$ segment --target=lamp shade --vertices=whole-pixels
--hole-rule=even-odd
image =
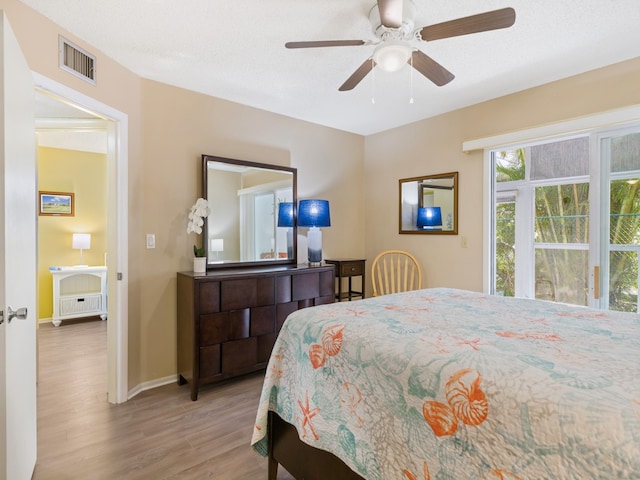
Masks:
[[[298,219],[298,226],[303,227],[328,227],[331,225],[330,220],[330,214],[329,201],[325,200],[315,200],[301,200],[299,204]]]
[[[293,227],[293,202],[280,202],[278,210],[278,218],[277,227]]]
[[[90,249],[91,239],[91,234],[81,233],[74,233],[72,237],[72,249]]]
[[[417,227],[423,229],[437,228],[442,226],[442,222],[441,207],[424,207],[418,209]]]
[[[210,247],[211,251],[217,252],[221,252],[224,251],[224,239],[220,238],[214,238],[212,239],[211,240]]]

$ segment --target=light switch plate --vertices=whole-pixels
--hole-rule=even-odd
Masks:
[[[155,234],[146,234],[146,247],[147,249],[151,249],[155,248]]]

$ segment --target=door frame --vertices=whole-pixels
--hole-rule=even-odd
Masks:
[[[36,89],[44,91],[110,120],[107,124],[108,147],[107,156],[108,225],[107,229],[108,243],[108,303],[109,319],[107,323],[107,393],[109,403],[122,403],[128,401],[128,115],[36,72],[32,72]]]

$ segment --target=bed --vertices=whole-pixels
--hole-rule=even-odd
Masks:
[[[488,479],[640,479],[640,315],[596,310],[536,300],[508,298],[452,289],[428,289],[299,310],[288,317],[276,342],[266,372],[251,443],[255,451],[269,458],[269,480],[274,480],[279,463],[297,479],[437,480]]]

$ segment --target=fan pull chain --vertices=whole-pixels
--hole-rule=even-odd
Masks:
[[[372,70],[372,91],[371,95],[372,95],[371,99],[371,103],[375,105],[375,63],[373,59],[374,58],[371,58]]]
[[[414,72],[413,63],[413,51],[410,58],[410,97],[409,102],[410,104],[414,104],[413,91],[413,70]]]

